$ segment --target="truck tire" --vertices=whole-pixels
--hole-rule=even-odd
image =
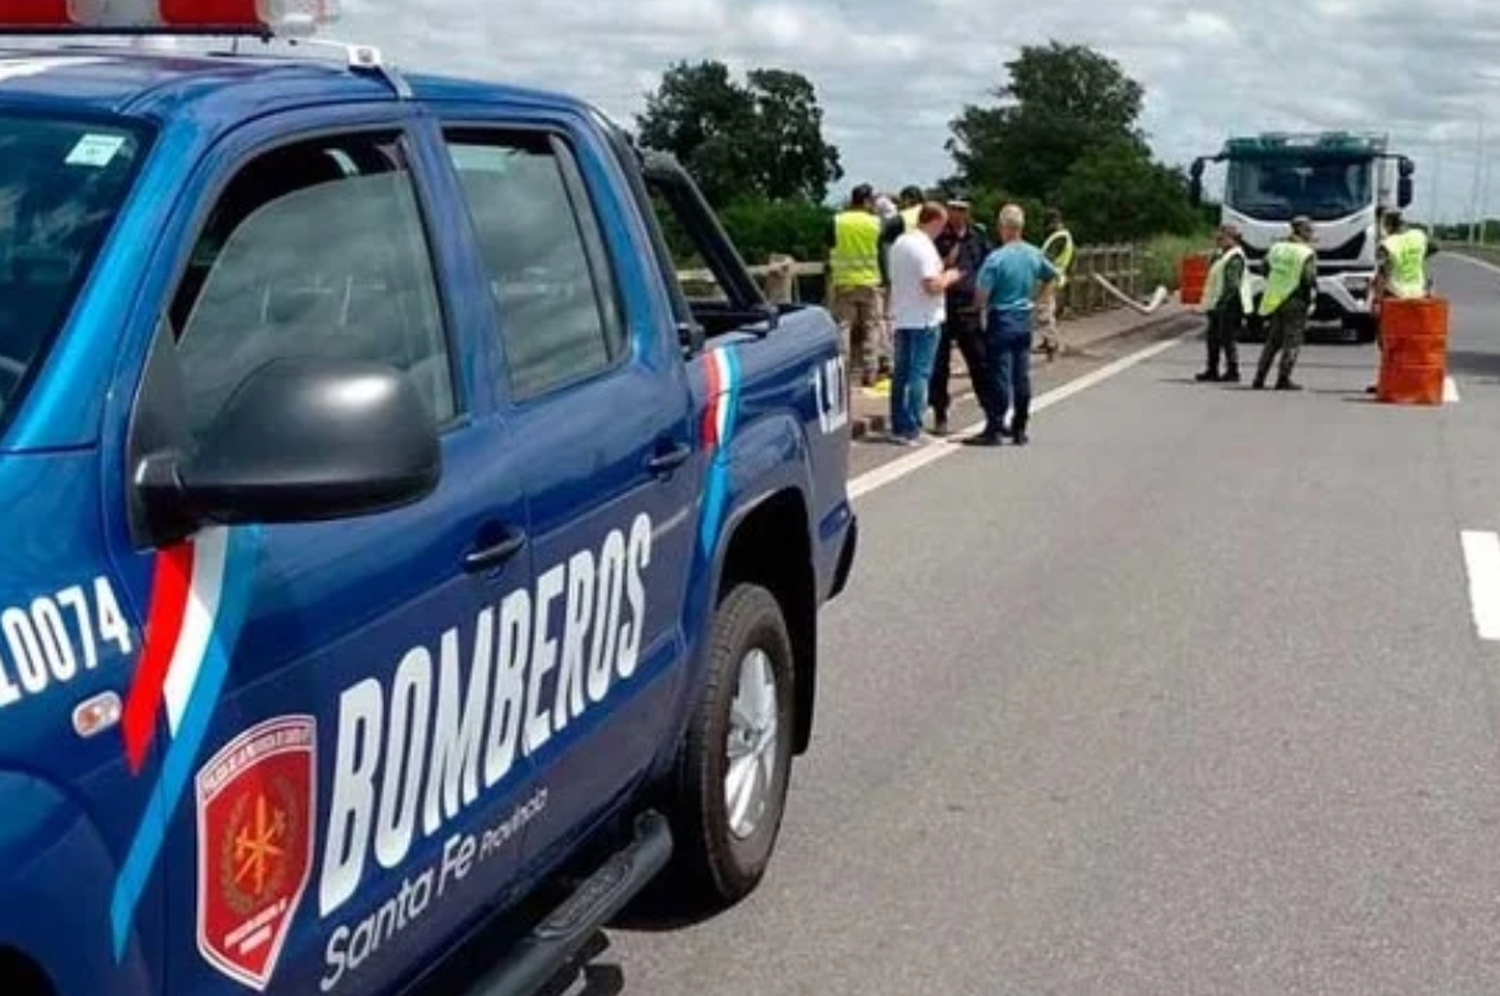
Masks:
[[[716,609],[708,646],[706,684],[690,718],[675,770],[676,804],[672,809],[677,841],[673,864],[663,875],[674,902],[715,911],[733,905],[756,888],[770,862],[784,812],[790,774],[794,707],[794,660],[790,636],[780,605],[768,589],[743,583],[729,592]]]

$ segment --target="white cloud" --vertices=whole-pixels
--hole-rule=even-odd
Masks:
[[[1479,121],[1490,120],[1490,147],[1500,150],[1500,76],[1486,78],[1484,71],[1500,72],[1500,3],[1490,0],[1271,0],[1256,5],[1222,0],[1136,0],[1127,4],[1056,0],[1023,10],[992,0],[349,0],[338,35],[379,45],[402,63],[423,69],[561,88],[588,98],[622,121],[630,121],[668,63],[717,58],[739,71],[762,64],[801,71],[815,83],[825,110],[828,136],[840,145],[850,182],[867,179],[884,186],[933,180],[953,168],[943,148],[948,123],[966,102],[983,101],[1021,45],[1057,40],[1090,44],[1115,58],[1148,89],[1143,124],[1160,156],[1177,163],[1216,149],[1227,134],[1261,130],[1336,127],[1385,130],[1418,160],[1418,199],[1429,200],[1436,173],[1438,200],[1449,214],[1468,207]],[[1500,212],[1500,186],[1491,207]]]

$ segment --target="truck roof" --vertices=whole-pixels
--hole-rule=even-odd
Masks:
[[[1275,132],[1231,136],[1225,143],[1225,152],[1231,156],[1282,155],[1373,155],[1383,152],[1387,144],[1387,138],[1383,133],[1337,131]]]
[[[160,120],[189,111],[207,126],[228,125],[252,115],[315,103],[398,99],[391,86],[375,72],[352,70],[344,62],[319,57],[278,54],[226,54],[148,49],[115,45],[71,45],[48,48],[0,48],[0,106],[72,108],[81,113],[120,114]],[[584,102],[562,94],[478,80],[400,72],[416,99],[502,102],[577,110],[588,109]]]

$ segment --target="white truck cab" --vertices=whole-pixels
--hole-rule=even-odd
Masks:
[[[1195,202],[1201,200],[1203,175],[1207,162],[1227,163],[1221,207],[1221,222],[1238,226],[1249,263],[1253,290],[1257,301],[1264,287],[1266,254],[1273,243],[1285,236],[1291,219],[1302,214],[1314,221],[1319,290],[1313,316],[1316,322],[1338,322],[1361,342],[1373,341],[1376,327],[1370,311],[1370,289],[1376,270],[1380,212],[1411,204],[1414,167],[1409,157],[1388,152],[1388,138],[1382,134],[1322,133],[1265,133],[1251,137],[1231,137],[1217,155],[1195,159],[1191,171],[1191,193]],[[1252,317],[1246,324],[1249,335],[1259,335],[1260,323]]]

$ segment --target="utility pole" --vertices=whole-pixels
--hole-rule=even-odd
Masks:
[[[1478,122],[1477,142],[1475,152],[1476,157],[1471,202],[1470,240],[1471,244],[1482,244],[1483,228],[1480,220],[1481,178],[1484,166],[1485,128],[1484,116],[1480,114]]]
[[[1485,117],[1480,117],[1479,122],[1479,174],[1481,178],[1479,182],[1479,245],[1485,245],[1485,241],[1490,235],[1490,164],[1490,156],[1485,140]]]
[[[1432,173],[1428,194],[1427,223],[1435,228],[1439,225],[1443,192],[1442,176],[1443,172],[1443,140],[1430,132],[1428,136],[1428,145],[1433,151],[1433,159],[1427,169]]]

